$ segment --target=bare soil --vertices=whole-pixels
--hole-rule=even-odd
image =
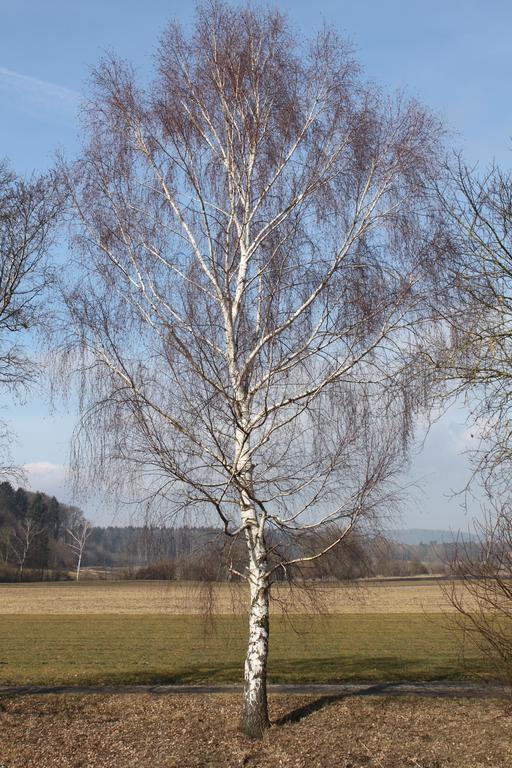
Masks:
[[[60,695],[14,697],[1,699],[0,726],[0,768],[164,768],[203,768],[244,766],[266,768],[437,768],[512,768],[512,711],[503,700],[437,699],[336,696],[272,695],[270,703],[273,725],[261,742],[250,741],[236,730],[241,695],[221,694],[212,696],[184,695],[178,697],[141,695]]]

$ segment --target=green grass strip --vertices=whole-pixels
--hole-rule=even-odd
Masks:
[[[220,683],[241,681],[246,640],[247,622],[243,617],[218,617],[208,624],[198,616],[132,615],[0,615],[0,685],[30,684],[47,685],[69,684]],[[454,680],[486,673],[486,663],[475,648],[462,649],[461,634],[447,625],[447,618],[438,614],[350,615],[329,616],[295,616],[290,621],[281,617],[272,617],[269,682],[299,683],[304,682]]]

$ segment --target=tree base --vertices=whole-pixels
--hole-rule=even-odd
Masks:
[[[270,726],[270,721],[268,717],[267,706],[266,701],[252,703],[249,707],[244,704],[244,708],[239,723],[239,730],[246,736],[252,739],[262,739],[265,732]]]

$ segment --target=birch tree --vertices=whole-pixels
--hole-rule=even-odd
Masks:
[[[68,537],[67,543],[73,554],[76,560],[75,580],[79,580],[83,554],[87,541],[92,532],[93,526],[82,514],[75,514],[75,518],[72,525],[65,530]]]
[[[23,581],[23,574],[25,563],[36,537],[41,534],[43,530],[32,517],[28,517],[17,524],[10,539],[10,550],[18,564],[18,577],[19,581]]]
[[[330,28],[300,44],[279,12],[212,3],[198,7],[195,28],[188,38],[176,24],[167,28],[158,51],[155,81],[142,89],[129,66],[115,59],[104,60],[95,72],[90,99],[84,110],[84,147],[79,161],[63,169],[71,205],[78,280],[67,292],[67,359],[79,374],[82,409],[75,444],[75,466],[91,480],[115,483],[129,475],[148,497],[163,499],[168,511],[215,514],[230,538],[245,537],[247,561],[238,574],[250,585],[249,630],[241,729],[258,738],[269,724],[266,691],[270,589],[275,578],[336,548],[352,531],[387,511],[395,501],[395,476],[403,468],[414,415],[425,399],[425,384],[415,364],[424,326],[432,321],[433,286],[442,264],[442,226],[427,187],[436,171],[441,130],[436,120],[418,104],[387,98],[362,80],[348,47]]]
[[[491,498],[503,493],[508,507],[512,450],[511,410],[512,378],[511,358],[512,346],[512,174],[496,166],[479,175],[470,169],[460,159],[457,167],[451,170],[452,184],[442,198],[448,213],[456,255],[452,266],[456,308],[451,314],[448,334],[443,337],[434,361],[439,375],[450,394],[465,398],[474,421],[475,446],[480,446],[472,455],[477,478],[489,487]]]
[[[471,477],[464,491],[466,500],[473,506],[476,498],[480,502],[479,518],[474,523],[474,536],[458,542],[450,567],[452,582],[446,591],[458,614],[458,622],[492,664],[497,675],[509,683],[512,679],[512,515],[511,494],[512,460],[512,173],[494,164],[484,172],[469,168],[460,157],[456,166],[451,168],[451,186],[442,196],[448,215],[456,256],[452,264],[455,305],[433,361],[442,385],[441,392],[462,399],[468,407],[473,447],[467,450],[472,470]]]
[[[37,367],[22,345],[29,332],[41,322],[43,298],[50,281],[50,272],[47,258],[50,239],[60,208],[59,197],[56,193],[55,179],[51,174],[35,179],[23,180],[10,171],[6,163],[0,160],[0,392],[21,393],[35,378]],[[6,424],[0,420],[0,475],[20,478],[20,470],[12,464],[9,449],[14,437]]]

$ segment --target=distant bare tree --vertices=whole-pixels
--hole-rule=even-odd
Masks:
[[[26,561],[35,538],[41,534],[43,530],[32,517],[28,517],[18,523],[11,536],[10,541],[10,549],[18,565],[18,578],[22,582],[24,568]]]
[[[88,539],[92,532],[93,526],[81,513],[76,513],[70,527],[65,530],[68,536],[67,545],[70,547],[76,560],[76,581],[79,581],[80,572],[84,550]]]
[[[217,513],[228,536],[246,538],[247,563],[237,574],[250,584],[249,633],[241,729],[258,737],[268,725],[266,690],[270,587],[277,574],[331,552],[355,529],[385,513],[395,501],[395,476],[403,467],[414,414],[425,398],[425,383],[416,364],[423,328],[431,322],[435,282],[443,263],[443,230],[427,186],[437,168],[440,131],[437,121],[415,103],[389,100],[362,82],[348,48],[332,30],[324,30],[301,48],[279,12],[230,7],[214,1],[199,7],[195,32],[187,39],[176,25],[169,26],[158,53],[158,75],[146,92],[137,86],[129,66],[109,59],[98,68],[84,126],[89,140],[78,163],[63,170],[74,211],[79,280],[67,293],[68,362],[79,370],[82,413],[75,446],[75,466],[93,481],[137,481],[146,496],[164,497],[168,510]]]
[[[35,379],[36,365],[20,344],[27,332],[34,328],[44,314],[42,304],[44,292],[50,282],[50,273],[46,259],[51,231],[60,210],[59,197],[56,193],[55,179],[49,175],[26,181],[19,178],[9,171],[5,163],[0,163],[0,389],[18,393]],[[0,423],[0,475],[15,477],[18,470],[12,465],[8,448],[13,438],[5,424]]]

